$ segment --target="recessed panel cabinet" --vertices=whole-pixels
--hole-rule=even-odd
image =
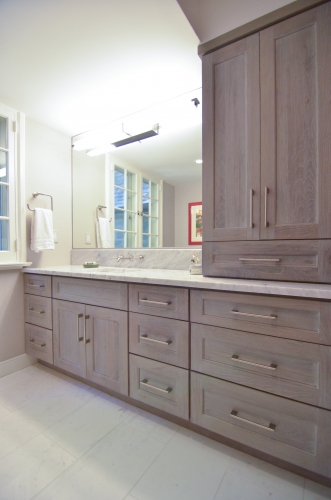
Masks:
[[[203,61],[203,85],[204,113],[203,138],[204,160],[203,176],[204,240],[203,270],[205,275],[227,276],[227,270],[218,265],[219,249],[214,246],[216,242],[233,242],[232,249],[237,249],[236,241],[255,241],[253,247],[243,248],[235,270],[230,267],[228,276],[305,281],[300,270],[296,271],[296,254],[293,250],[293,262],[282,262],[282,245],[288,254],[289,240],[327,240],[331,238],[331,198],[329,194],[331,186],[331,152],[329,135],[331,128],[331,101],[330,97],[331,79],[331,3],[329,2],[270,27],[258,33],[204,56]],[[263,255],[262,240],[277,241],[274,254]],[[329,268],[306,280],[331,282]],[[325,253],[330,251],[330,240],[325,243]],[[279,272],[270,272],[270,266],[279,267]]]

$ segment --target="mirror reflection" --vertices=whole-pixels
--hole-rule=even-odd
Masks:
[[[201,124],[201,88],[186,94],[113,122],[97,129],[72,137],[73,216],[73,248],[133,248],[188,247],[188,203],[202,201],[201,165],[202,151]]]

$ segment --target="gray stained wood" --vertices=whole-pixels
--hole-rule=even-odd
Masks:
[[[285,339],[281,339],[239,331],[196,324],[192,324],[191,331],[191,353],[192,359],[191,366],[192,370],[288,398],[329,409],[331,409],[331,347]]]
[[[48,329],[52,329],[52,302],[51,298],[38,296],[36,295],[25,294],[24,298],[25,302],[25,322],[32,324]]]
[[[26,353],[31,355],[35,357],[48,363],[53,364],[53,343],[52,330],[50,330],[26,323],[25,324],[25,341]]]
[[[204,218],[204,241],[241,240],[259,239],[260,169],[260,105],[259,82],[259,35],[257,34],[204,57],[203,62],[203,139],[204,151],[203,190]]]
[[[130,368],[130,397],[182,418],[189,420],[189,371],[184,369],[169,365],[131,354],[129,355]]]
[[[260,33],[261,109],[261,194],[261,239],[310,239],[331,237],[331,226],[330,221],[331,199],[329,193],[331,185],[331,152],[327,133],[331,128],[331,102],[329,96],[331,84],[331,4],[328,3],[268,28]]]
[[[204,242],[203,247],[203,276],[221,276],[235,278],[243,278],[287,281],[331,283],[331,240],[280,241],[236,242],[224,242],[220,243]]]
[[[254,20],[219,36],[198,46],[198,54],[202,56],[238,40],[246,37],[293,16],[329,1],[330,0],[296,0],[284,6]]]
[[[86,330],[85,339],[87,379],[124,395],[128,395],[128,316],[127,312],[86,305],[85,314],[85,326]]]
[[[189,368],[189,323],[187,322],[135,313],[129,313],[129,350],[131,353],[184,368]]]
[[[76,375],[86,378],[86,366],[84,337],[85,305],[77,303],[53,299],[53,331],[54,365]]]
[[[101,306],[115,309],[124,310],[128,310],[128,285],[123,283],[113,282],[109,282],[78,278],[57,277],[53,277],[53,298],[92,305]]]
[[[151,315],[187,321],[189,318],[188,289],[181,288],[155,285],[133,284],[129,284],[129,311]]]
[[[272,297],[259,295],[230,292],[199,290],[191,290],[191,321],[197,323],[243,331],[313,343],[331,345],[331,301],[326,301],[280,297]]]
[[[41,296],[48,297],[52,297],[52,287],[51,285],[52,281],[52,277],[43,275],[35,274],[24,274],[24,292],[28,294]]]
[[[197,373],[191,371],[191,419],[193,423],[241,443],[279,458],[285,459],[289,462],[327,477],[331,478],[331,435],[329,431],[331,423],[331,411],[307,405],[245,387]]]

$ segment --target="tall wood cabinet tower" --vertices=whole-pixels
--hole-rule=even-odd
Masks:
[[[209,53],[203,56],[203,229],[203,275],[215,276],[331,283],[331,2],[327,2]]]

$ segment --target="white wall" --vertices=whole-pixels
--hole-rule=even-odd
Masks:
[[[163,219],[162,223],[163,239],[163,247],[175,247],[175,187],[163,181]]]
[[[200,40],[203,43],[234,29],[249,22],[292,2],[287,0],[230,0],[177,0]]]
[[[24,312],[23,289],[23,277],[21,272],[13,271],[0,271],[0,362],[19,356],[25,352],[24,329]]]
[[[188,246],[188,203],[197,202],[202,201],[202,181],[189,183],[183,185],[177,185],[175,189],[175,212],[176,216],[175,225],[175,246],[185,248],[196,248],[196,245]]]

